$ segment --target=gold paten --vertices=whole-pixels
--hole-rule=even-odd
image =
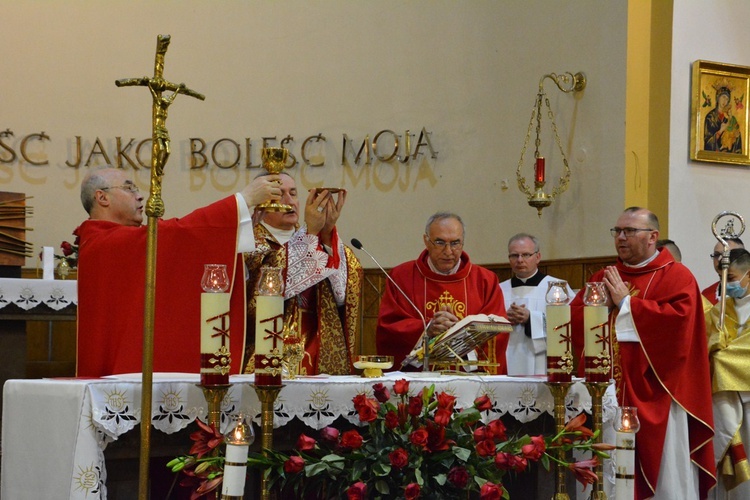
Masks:
[[[148,86],[153,98],[152,113],[152,149],[150,194],[145,209],[148,221],[143,341],[142,388],[141,408],[142,406],[139,476],[139,499],[147,500],[149,496],[148,480],[149,474],[152,384],[153,378],[153,351],[156,269],[157,231],[157,222],[164,214],[164,204],[161,197],[161,182],[165,165],[170,153],[170,140],[166,124],[168,107],[180,93],[203,100],[204,96],[187,88],[184,84],[174,84],[163,79],[164,58],[171,39],[170,35],[158,35],[153,77],[122,79],[115,81],[116,86]],[[172,91],[167,97],[163,95],[163,91]]]

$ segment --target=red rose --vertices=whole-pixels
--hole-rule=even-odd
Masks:
[[[495,458],[495,465],[499,468],[505,470],[511,470],[517,472],[523,472],[526,468],[528,463],[526,459],[510,453],[503,452],[497,454]]]
[[[398,395],[407,395],[409,387],[409,381],[408,381],[404,379],[401,379],[394,382],[394,392]]]
[[[397,407],[398,409],[398,413],[399,425],[405,425],[406,422],[408,417],[408,406],[404,403],[398,403]]]
[[[366,405],[367,400],[367,396],[364,394],[358,394],[351,400],[353,401],[354,409],[358,412],[361,407],[365,405]]]
[[[412,432],[409,438],[410,442],[416,446],[423,448],[424,450],[427,446],[429,435],[427,429],[421,428]]]
[[[522,446],[521,450],[523,457],[528,459],[535,460],[539,460],[544,453],[546,449],[546,445],[544,439],[544,437],[540,435],[541,436],[535,436],[531,438],[531,443],[526,445]]]
[[[420,396],[410,397],[409,400],[409,415],[417,417],[421,414],[423,407],[423,401],[421,395]]]
[[[506,429],[505,425],[503,424],[501,420],[497,419],[490,422],[487,427],[491,434],[493,439],[501,441],[507,440]]]
[[[401,469],[408,465],[408,453],[403,448],[399,448],[389,453],[389,457],[391,465],[396,468]]]
[[[492,402],[488,395],[484,393],[484,395],[480,397],[475,399],[474,406],[479,412],[488,410],[492,408]]]
[[[447,409],[438,409],[435,414],[434,419],[435,423],[439,425],[444,427],[448,425],[450,421],[452,415],[452,411]]]
[[[442,393],[437,394],[437,400],[438,408],[447,410],[452,411],[456,401],[456,397],[445,392],[440,392]]]
[[[404,495],[406,500],[413,500],[419,498],[421,491],[420,486],[416,483],[411,483],[406,486]]]
[[[468,484],[469,476],[468,472],[465,467],[459,466],[454,466],[448,473],[447,479],[457,488],[462,489]]]
[[[492,435],[490,430],[485,426],[480,426],[474,430],[473,437],[476,444],[487,439],[492,439]]]
[[[362,482],[358,482],[350,486],[347,490],[347,494],[348,500],[363,500],[366,498],[367,490],[366,484]]]
[[[431,452],[444,451],[448,450],[455,443],[454,441],[445,439],[445,427],[440,426],[435,423],[428,420],[427,425],[428,438],[427,447]]]
[[[300,456],[296,455],[292,455],[284,464],[284,471],[287,473],[292,474],[301,472],[304,469],[305,463],[304,459]]]
[[[392,430],[399,426],[399,417],[395,411],[388,411],[385,416],[385,424],[387,428]]]
[[[339,435],[339,430],[335,428],[329,426],[322,429],[320,435],[321,440],[329,444],[334,445],[338,443]]]
[[[300,435],[296,444],[296,448],[301,451],[308,451],[314,449],[317,441],[313,438],[309,437],[304,434],[300,434]]]
[[[350,430],[343,433],[341,441],[341,445],[346,448],[353,449],[358,449],[362,446],[363,440],[362,436],[355,430]]]
[[[381,383],[376,383],[378,384],[373,385],[374,395],[377,400],[381,403],[387,402],[390,398],[390,394],[389,390],[385,386],[385,385]]]
[[[489,482],[487,482],[481,487],[480,492],[480,500],[499,500],[502,498],[503,490],[502,486]]]
[[[65,241],[63,241],[61,245],[61,249],[64,256],[70,256],[74,251],[72,246],[69,242]]]
[[[373,399],[367,399],[364,404],[359,407],[357,411],[361,422],[372,422],[376,420],[378,415],[378,411],[380,407],[379,403]]]
[[[476,444],[476,450],[479,456],[486,457],[495,456],[496,449],[494,441],[490,439],[486,439]]]

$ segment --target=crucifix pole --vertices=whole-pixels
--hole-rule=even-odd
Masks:
[[[157,235],[158,220],[164,216],[164,205],[161,195],[161,182],[165,165],[170,153],[170,140],[166,124],[168,108],[179,93],[204,100],[204,96],[187,88],[184,83],[178,85],[164,80],[163,75],[165,55],[170,42],[170,35],[158,35],[153,77],[122,79],[115,82],[118,87],[127,86],[147,86],[153,97],[152,116],[152,147],[150,193],[145,209],[148,220],[143,338],[140,459],[139,466],[139,499],[147,500],[149,495],[150,430],[151,420],[153,368],[153,347],[154,337]],[[172,92],[165,96],[164,91]]]

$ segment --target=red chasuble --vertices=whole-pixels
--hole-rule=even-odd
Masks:
[[[454,275],[444,275],[433,272],[428,265],[428,254],[425,249],[417,260],[404,263],[392,269],[390,275],[421,311],[428,323],[434,315],[444,304],[459,319],[475,314],[493,314],[505,317],[506,311],[497,276],[491,271],[471,263],[468,254],[462,253],[460,267]],[[386,281],[385,293],[381,299],[376,337],[377,354],[394,356],[394,368],[399,369],[403,360],[420,338],[424,329],[424,324],[416,311],[390,281]],[[501,333],[490,341],[495,349],[488,349],[486,353],[489,360],[498,364],[497,373],[502,374],[507,373],[505,354],[508,341],[508,333]]]
[[[198,373],[200,368],[200,322],[201,280],[205,264],[225,264],[231,281],[230,350],[232,356],[231,373],[239,373],[243,364],[245,321],[245,294],[243,266],[236,251],[238,232],[238,211],[236,198],[232,196],[195,211],[183,218],[159,221],[157,238],[156,286],[153,371],[158,372],[183,372]],[[106,221],[86,220],[76,232],[80,236],[78,282],[77,375],[85,377],[138,372],[142,372],[142,350],[147,226],[129,227]]]
[[[701,293],[712,305],[718,304],[717,290],[720,283],[718,280],[717,282],[705,288]]]
[[[636,440],[636,499],[652,497],[657,484],[670,407],[673,400],[687,412],[691,459],[700,469],[700,498],[705,498],[709,488],[715,484],[715,468],[712,442],[713,424],[711,390],[702,300],[698,286],[692,274],[683,264],[675,262],[669,251],[660,251],[659,255],[644,268],[629,268],[619,261],[616,266],[624,282],[628,283],[631,291],[630,306],[633,320],[640,342],[617,342],[613,337],[614,373],[620,406],[637,406],[641,427]],[[583,360],[583,304],[581,291],[572,302],[572,314],[576,359]],[[591,276],[590,281],[603,281],[603,270]],[[616,309],[610,316],[610,325],[614,324]],[[579,362],[579,375],[583,376],[583,363]]]

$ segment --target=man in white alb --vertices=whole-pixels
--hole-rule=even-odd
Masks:
[[[545,315],[546,305],[545,296],[549,282],[558,280],[539,271],[538,267],[541,257],[539,242],[535,236],[524,233],[519,233],[510,238],[508,245],[508,256],[513,275],[511,279],[499,283],[504,297],[508,320],[514,325],[506,352],[506,358],[509,375],[540,375],[546,373],[546,346]],[[568,292],[571,299],[575,295],[568,285]]]

